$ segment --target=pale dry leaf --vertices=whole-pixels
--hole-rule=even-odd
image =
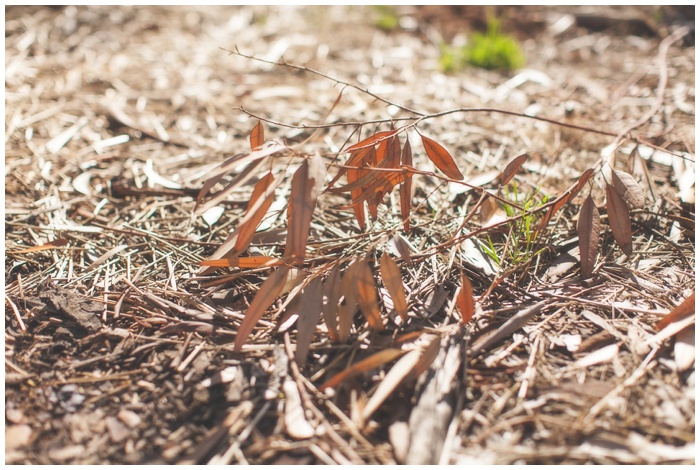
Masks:
[[[285,396],[284,405],[285,403],[284,421],[287,434],[294,439],[301,440],[310,438],[314,436],[315,430],[311,424],[306,420],[299,391],[295,382],[289,376],[285,380],[282,388]]]
[[[295,173],[292,179],[290,202],[288,209],[288,234],[284,257],[290,259],[297,265],[303,264],[312,216],[316,205],[318,195],[325,178],[326,168],[321,156],[316,154],[303,163]]]
[[[674,346],[674,357],[677,370],[681,372],[688,370],[694,363],[695,357],[695,325],[691,324],[679,332],[676,336],[676,340]]]
[[[576,361],[573,365],[574,368],[586,368],[598,364],[608,362],[618,355],[619,351],[619,345],[615,343],[603,347],[586,355]]]
[[[310,281],[302,291],[299,309],[299,317],[296,323],[297,327],[297,345],[295,355],[295,360],[300,366],[304,364],[309,351],[309,348],[321,314],[323,294],[323,287],[321,277],[316,277]]]
[[[408,311],[405,292],[401,277],[401,272],[399,267],[387,253],[384,253],[380,259],[380,269],[383,282],[394,304],[394,308],[404,322],[408,320]]]
[[[581,207],[577,224],[577,231],[579,239],[579,247],[581,267],[581,274],[582,280],[590,277],[593,271],[598,249],[600,229],[600,218],[598,210],[590,194]]]
[[[644,207],[645,197],[643,189],[633,176],[625,172],[614,170],[612,173],[612,177],[613,185],[616,191],[629,206],[631,208],[635,209],[640,209]]]

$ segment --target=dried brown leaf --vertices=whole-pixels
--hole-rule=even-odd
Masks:
[[[628,205],[631,208],[640,209],[644,207],[645,197],[643,189],[633,176],[625,172],[615,170],[612,173],[613,186],[616,191]]]
[[[394,360],[403,354],[402,350],[394,348],[388,348],[380,351],[354,364],[331,378],[318,387],[319,390],[323,390],[337,387],[341,382],[357,375],[377,368]]]
[[[264,141],[264,128],[262,122],[258,121],[257,123],[251,131],[249,138],[250,138],[250,144],[252,151],[263,145]]]
[[[255,186],[250,199],[250,204],[244,217],[244,221],[238,227],[238,234],[233,249],[235,251],[241,251],[247,248],[251,241],[255,233],[256,229],[266,214],[273,202],[275,197],[274,192],[269,192],[263,203],[257,207],[256,203],[260,197],[264,195],[272,183],[274,179],[272,171],[260,179]],[[255,208],[255,212],[251,211]],[[250,217],[245,217],[249,215],[250,213]]]
[[[261,286],[250,305],[238,330],[234,345],[234,351],[239,352],[256,324],[267,309],[271,306],[282,291],[285,285],[289,271],[289,267],[281,267],[271,273],[267,280],[263,282]]]
[[[505,186],[515,175],[520,169],[526,160],[527,158],[527,154],[523,154],[516,157],[511,161],[507,165],[502,174],[500,186]]]
[[[452,179],[459,180],[465,179],[457,166],[453,158],[447,150],[439,143],[429,138],[419,134],[421,138],[428,157],[445,175]]]
[[[266,256],[252,256],[248,257],[213,259],[207,260],[200,262],[200,266],[217,267],[233,267],[243,269],[250,269],[263,267],[280,266],[284,264],[282,259]]]
[[[461,285],[456,295],[456,305],[461,314],[463,324],[468,323],[472,318],[475,312],[475,302],[473,294],[473,289],[471,281],[465,273],[461,273]]]
[[[382,131],[375,134],[349,147],[344,151],[349,152],[359,149],[376,146],[377,142],[385,140],[398,132],[395,129],[390,131]]]
[[[434,360],[439,351],[441,339],[438,335],[433,337],[425,348],[418,348],[404,355],[389,371],[379,385],[365,407],[362,414],[364,422],[370,418],[379,407],[404,380],[416,377],[426,370]]]
[[[338,305],[341,295],[341,281],[339,264],[335,264],[328,275],[324,287],[324,294],[326,301],[323,306],[323,312],[324,320],[326,324],[331,341],[335,342],[339,341],[338,330],[338,322],[337,318],[339,305]]]
[[[355,277],[354,273],[357,266],[357,260],[349,265],[343,274],[341,282],[341,291],[343,299],[338,309],[338,331],[339,341],[345,342],[350,334],[354,315],[357,310],[357,300],[355,292]]]
[[[577,225],[577,231],[579,239],[581,270],[581,278],[585,279],[591,276],[593,270],[598,248],[600,229],[600,219],[599,212],[590,194],[580,209]]]
[[[290,201],[288,209],[288,236],[284,254],[285,258],[291,259],[292,263],[299,265],[303,264],[306,252],[306,245],[308,238],[312,215],[316,205],[318,195],[326,173],[326,167],[321,157],[317,154],[304,162],[295,173],[292,179]]]
[[[667,315],[655,325],[655,330],[660,331],[675,321],[689,315],[695,313],[695,291],[690,296],[677,306]]]
[[[321,277],[316,277],[307,284],[302,291],[299,309],[299,317],[296,322],[297,328],[297,345],[295,355],[295,360],[300,366],[305,364],[311,342],[322,311],[323,289],[322,281]]]
[[[393,259],[389,257],[388,253],[384,253],[380,259],[380,269],[383,282],[394,304],[394,308],[404,322],[408,320],[408,311],[405,292],[401,277],[400,269]]]
[[[353,272],[355,295],[361,311],[369,324],[375,331],[383,331],[384,327],[381,317],[373,274],[368,261],[363,259],[356,262],[356,266]]]
[[[64,246],[68,244],[68,240],[65,238],[60,238],[55,240],[41,245],[15,251],[12,251],[11,254],[22,254],[33,253],[41,251],[53,249]]]
[[[410,227],[411,188],[412,182],[412,175],[408,172],[406,178],[400,185],[400,197],[401,213],[405,231],[409,231]],[[412,151],[409,139],[407,139],[401,155],[401,165],[412,166]]]
[[[613,236],[615,240],[622,250],[627,256],[631,256],[633,252],[631,220],[629,210],[626,203],[609,182],[606,186],[606,193],[608,217],[609,224],[611,228]]]

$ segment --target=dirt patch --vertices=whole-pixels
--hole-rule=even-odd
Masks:
[[[285,464],[502,463],[694,463],[694,313],[657,332],[657,322],[695,291],[694,217],[695,81],[694,11],[681,7],[549,8],[397,7],[398,28],[388,33],[374,26],[377,8],[329,7],[6,7],[5,245],[6,462],[19,464],[220,463]],[[244,257],[282,257],[288,237],[287,208],[294,173],[316,154],[328,168],[327,184],[347,155],[336,153],[359,139],[418,120],[416,130],[447,148],[467,182],[500,198],[516,197],[518,208],[530,200],[536,211],[498,225],[504,205],[485,206],[480,190],[444,181],[412,128],[400,137],[414,148],[410,227],[406,232],[397,190],[388,195],[361,232],[346,193],[322,193],[310,223],[307,258],[296,272],[329,282],[332,262],[346,273],[352,259],[367,257],[384,331],[368,327],[364,308],[351,317],[348,340],[331,340],[325,319],[311,333],[307,360],[295,361],[301,286],[291,286],[266,309],[239,352],[233,345],[257,293],[275,267],[227,268],[203,276],[201,265],[245,218],[253,189],[268,170],[280,183]],[[449,75],[438,70],[440,44],[464,41],[472,31],[482,30],[489,12],[503,18],[503,30],[518,37],[528,62],[524,69],[506,73],[469,68]],[[249,133],[261,118],[267,139],[285,147],[203,217],[193,215],[203,181],[223,161],[250,152]],[[632,255],[622,253],[611,230],[605,187],[611,168],[631,175],[643,190],[643,206],[631,210]],[[579,209],[589,193],[600,213],[600,241],[589,280],[581,278],[577,225]],[[385,253],[397,263],[407,298],[407,321],[397,313],[380,259]],[[584,189],[557,212],[534,240],[527,237],[544,216],[547,202],[562,198],[586,169],[595,168]],[[478,308],[472,321],[463,326],[455,305],[464,274],[472,281]],[[510,184],[498,190],[505,166],[520,154],[528,156]],[[237,171],[223,176],[215,190],[236,182]],[[321,386],[348,369],[348,375],[327,390]],[[359,371],[362,360],[380,362]]]

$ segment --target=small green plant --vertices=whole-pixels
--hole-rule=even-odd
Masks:
[[[487,31],[485,34],[475,33],[466,45],[458,48],[442,45],[439,63],[441,69],[446,72],[452,72],[469,65],[491,70],[513,70],[522,67],[525,62],[524,56],[517,41],[511,37],[501,32],[501,22],[494,18],[489,18]]]
[[[375,26],[384,31],[389,32],[396,30],[399,26],[399,16],[394,6],[388,5],[377,5],[373,7],[378,14],[378,16],[375,22]]]
[[[483,246],[484,252],[500,266],[508,265],[512,267],[528,263],[544,249],[537,249],[537,241],[538,237],[537,228],[539,220],[537,209],[546,203],[548,199],[546,195],[539,197],[539,188],[521,197],[518,190],[516,181],[505,187],[505,198],[522,207],[522,211],[508,204],[502,205],[507,217],[512,218],[522,214],[522,216],[510,224],[510,230],[499,255],[499,250],[491,238],[487,235],[488,246]]]

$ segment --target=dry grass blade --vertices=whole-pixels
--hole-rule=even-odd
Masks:
[[[643,189],[633,176],[625,172],[615,170],[612,173],[613,186],[616,191],[629,206],[631,208],[640,209],[644,207],[645,197]]]
[[[591,195],[589,195],[580,209],[577,225],[577,231],[579,239],[581,270],[581,278],[585,279],[591,276],[593,270],[598,248],[600,227],[600,219],[599,212]]]
[[[250,140],[251,150],[254,150],[262,146],[264,142],[264,128],[261,121],[258,121],[257,123],[251,131],[249,138]]]
[[[261,286],[246,313],[237,333],[234,345],[234,351],[240,352],[245,342],[256,324],[263,314],[273,303],[282,291],[287,279],[289,268],[285,267],[281,267],[270,274],[267,280]]]
[[[380,267],[382,279],[393,302],[394,308],[404,322],[408,320],[408,311],[405,292],[401,277],[400,268],[386,252],[380,257]]]
[[[632,230],[629,210],[626,203],[609,182],[606,186],[606,193],[608,216],[609,223],[612,231],[613,236],[618,245],[627,256],[631,256],[633,252],[632,237]]]
[[[353,272],[355,293],[360,309],[370,326],[376,331],[384,331],[384,326],[381,317],[373,274],[368,261],[363,259],[356,262],[356,266]]]
[[[354,364],[331,378],[318,387],[319,390],[323,390],[336,387],[345,380],[360,374],[377,368],[394,360],[403,354],[402,350],[394,348],[389,348],[380,351]]]
[[[428,157],[445,175],[452,179],[459,180],[465,179],[457,166],[453,158],[445,148],[437,142],[419,133]]]
[[[461,314],[462,322],[464,324],[468,323],[473,317],[475,310],[475,304],[472,284],[469,278],[465,273],[461,273],[461,285],[456,295],[456,304]]]
[[[693,314],[695,311],[695,291],[692,294],[676,307],[665,317],[655,325],[655,329],[659,331],[675,321],[689,315]]]
[[[411,198],[412,184],[412,175],[409,173],[404,181],[400,185],[400,198],[401,214],[403,221],[405,231],[409,231],[410,227]],[[412,157],[412,151],[409,139],[407,139],[401,154],[401,165],[408,166],[413,166]]]
[[[523,154],[516,157],[511,161],[507,165],[502,174],[500,186],[505,186],[515,175],[520,169],[526,160],[527,158],[527,154]]]
[[[295,360],[301,367],[305,362],[313,336],[321,314],[323,295],[323,287],[321,277],[316,277],[303,289],[300,302],[299,311],[299,317],[297,321],[297,346],[295,354]]]
[[[394,365],[381,382],[363,410],[362,417],[365,422],[370,418],[379,407],[404,380],[416,377],[426,370],[434,360],[439,350],[441,339],[440,337],[431,335],[432,337],[428,345],[422,348],[418,348],[406,354]]]
[[[308,238],[312,215],[316,206],[317,198],[324,180],[326,172],[325,164],[320,156],[316,154],[304,162],[295,173],[292,179],[290,199],[290,204],[288,208],[288,236],[284,255],[298,265],[303,263],[306,252],[306,245]]]
[[[324,294],[326,301],[323,305],[323,312],[324,320],[326,324],[331,341],[336,342],[339,340],[338,333],[338,322],[337,318],[338,310],[338,305],[341,295],[341,281],[339,264],[335,264],[328,275],[324,287]]]

